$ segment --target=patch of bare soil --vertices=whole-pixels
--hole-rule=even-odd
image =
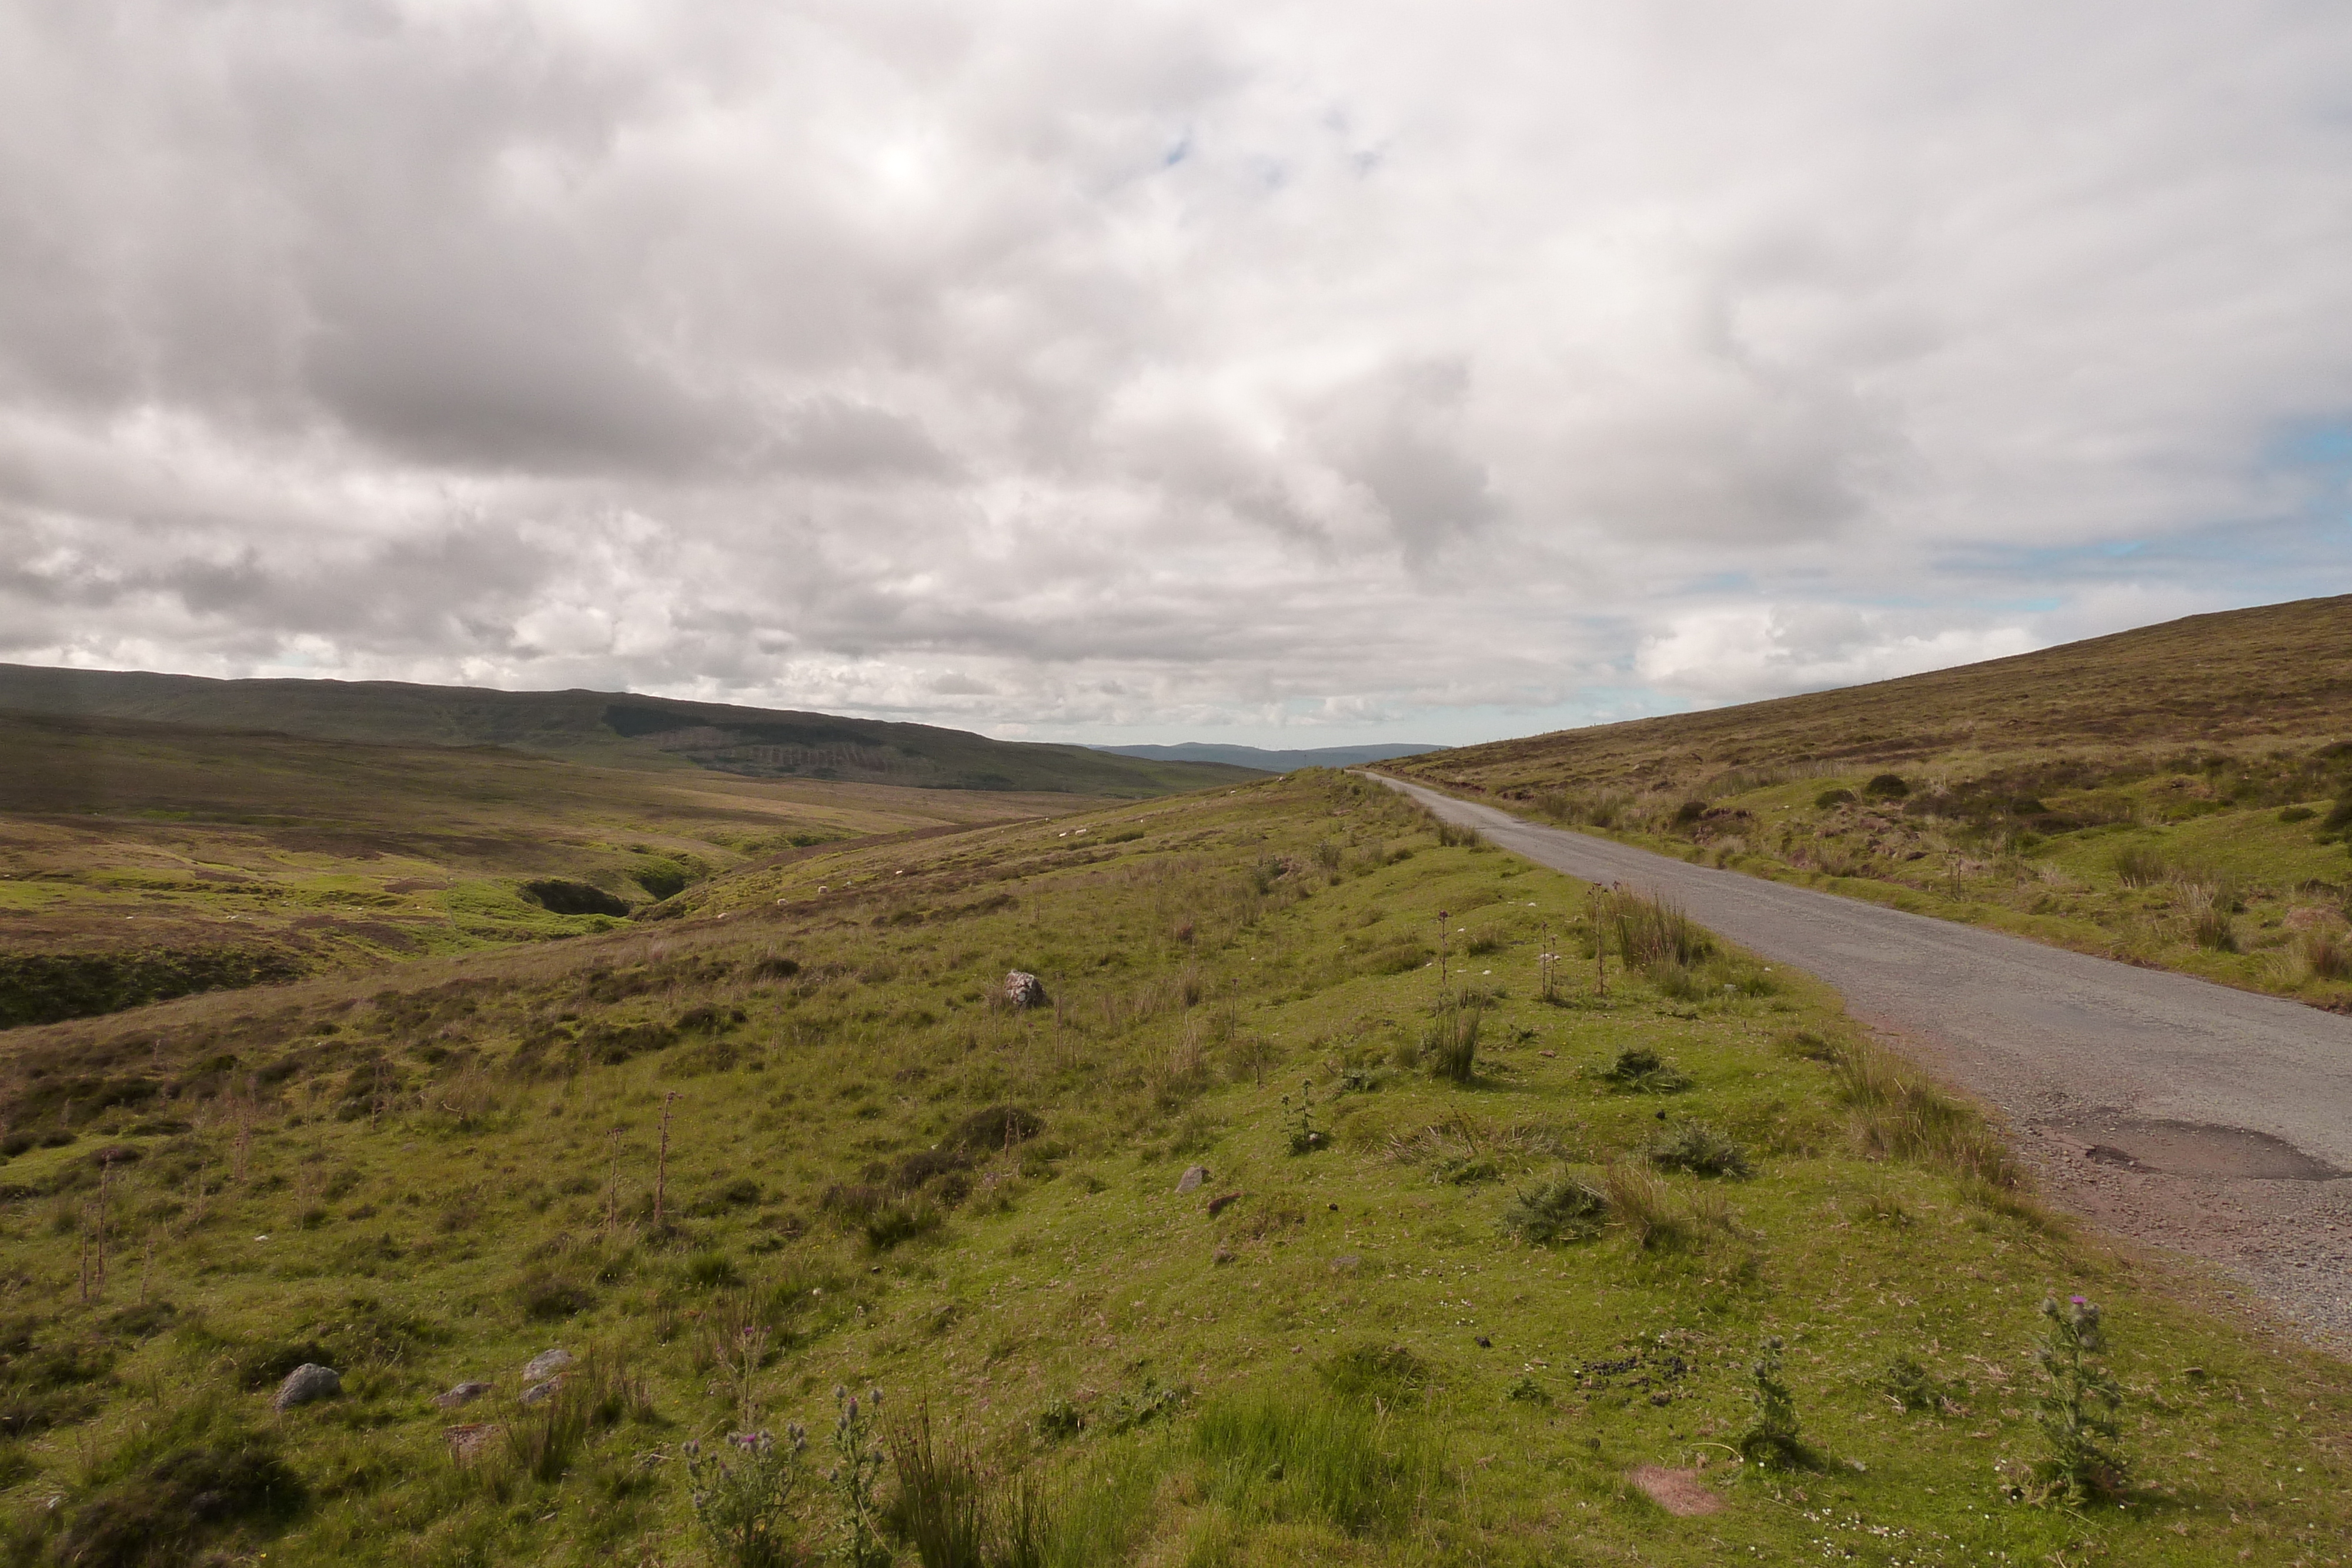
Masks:
[[[1723,1497],[1706,1486],[1700,1471],[1693,1469],[1680,1469],[1652,1466],[1637,1468],[1628,1473],[1628,1479],[1667,1513],[1680,1517],[1704,1516],[1720,1511],[1727,1506]]]

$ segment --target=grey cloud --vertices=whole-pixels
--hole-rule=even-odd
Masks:
[[[97,3],[0,8],[0,640],[20,658],[647,687],[1003,725],[1374,723],[1619,713],[1845,679],[2242,599],[2343,553],[2279,433],[2352,421],[2352,216],[2340,203],[2352,18],[2291,4],[1853,6],[1508,5],[1475,17],[1286,3],[1138,15],[1074,4],[952,9],[882,0],[742,7]],[[2261,561],[2224,575],[2198,565],[2202,541],[2234,526]],[[2137,565],[2106,565],[2100,545],[2154,540]]]

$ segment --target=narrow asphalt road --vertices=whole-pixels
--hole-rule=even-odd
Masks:
[[[1770,960],[1803,969],[1839,989],[1853,1014],[1937,1072],[1999,1108],[2059,1197],[2113,1228],[2232,1268],[2314,1336],[2352,1343],[2352,1019],[2171,973],[2139,968],[1972,927],[1686,862],[1595,837],[1546,827],[1423,787],[1381,779],[1449,821],[1476,828],[1496,845],[1584,881],[1621,882],[1670,897],[1708,929]]]

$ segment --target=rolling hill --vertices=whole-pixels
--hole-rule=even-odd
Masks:
[[[1210,743],[1182,743],[1172,745],[1148,745],[1097,747],[1113,754],[1153,760],[1219,763],[1270,772],[1286,772],[1309,767],[1346,768],[1444,750],[1443,747],[1416,743],[1393,743],[1296,749],[1267,749],[1252,747]]]
[[[1847,689],[1470,747],[1391,765],[1395,771],[1652,848],[2004,930],[2073,948],[2352,1010],[2352,597],[2335,597],[2190,618],[1997,661]]]
[[[274,732],[316,739],[415,746],[492,746],[614,767],[694,767],[753,778],[800,778],[920,788],[1072,793],[1100,798],[1136,799],[1237,782],[1256,772],[1208,763],[1123,758],[1077,746],[1008,742],[937,727],[586,691],[517,692],[392,683],[283,679],[231,680],[140,672],[108,672],[0,664],[0,711],[139,720],[214,730]]]

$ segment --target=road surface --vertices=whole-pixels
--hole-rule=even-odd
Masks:
[[[1771,961],[1805,970],[1840,990],[1852,1014],[1945,1077],[1997,1107],[2058,1197],[2122,1232],[2200,1256],[2235,1270],[2313,1338],[2352,1343],[2352,1019],[2175,974],[2128,966],[2000,934],[1681,861],[1585,834],[1537,825],[1496,809],[1382,778],[1450,822],[1476,828],[1495,845],[1582,880],[1626,883],[1667,896],[1709,929]]]

